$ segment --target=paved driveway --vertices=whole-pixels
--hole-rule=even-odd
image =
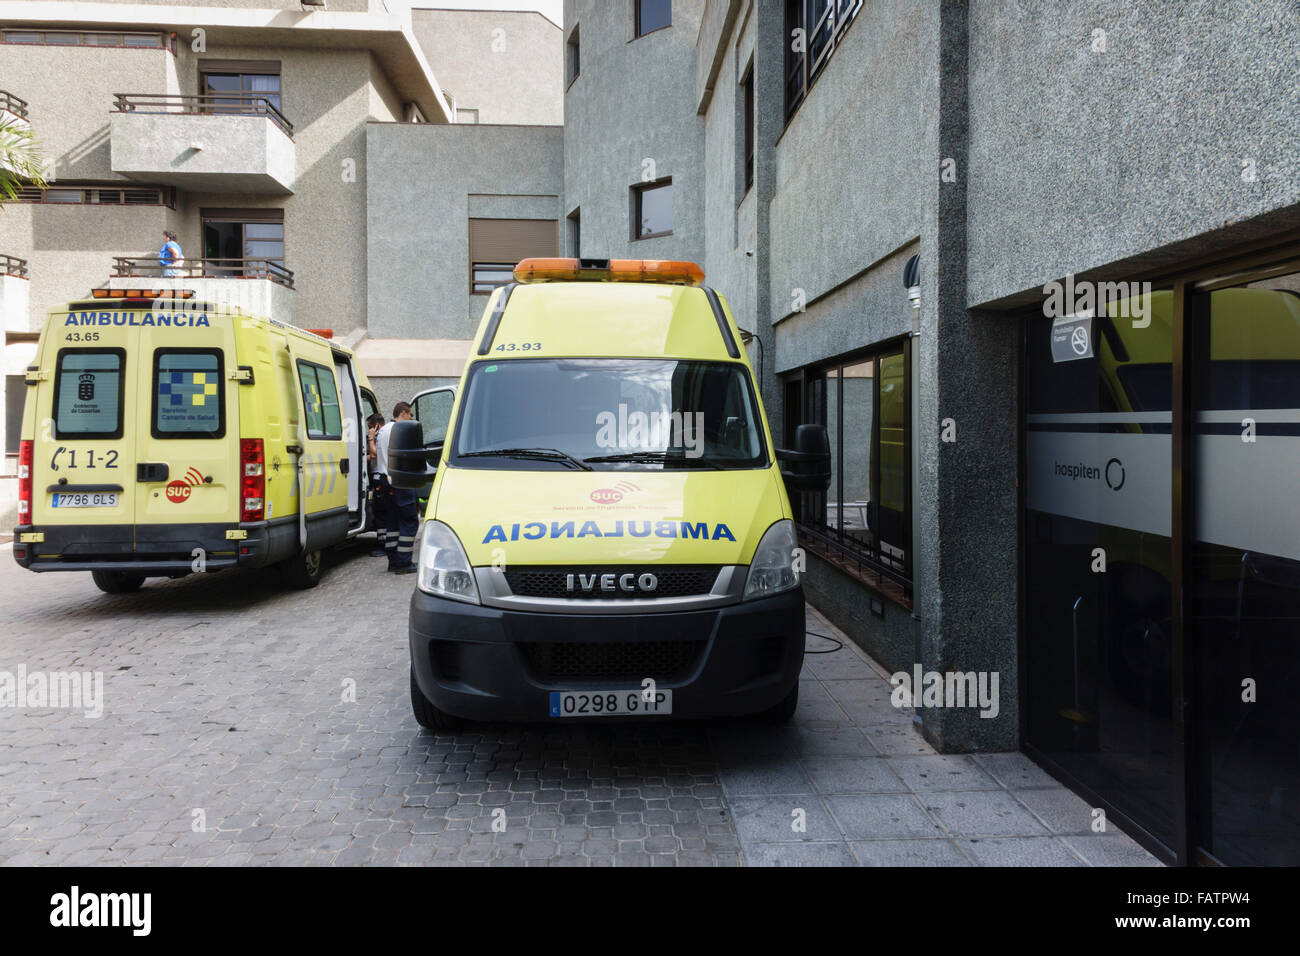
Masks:
[[[87,717],[83,708],[0,707],[0,863],[294,865],[463,863],[500,865],[977,864],[1099,864],[1155,862],[1122,833],[1091,834],[1091,809],[1020,755],[937,757],[888,700],[888,684],[854,645],[808,658],[796,722],[784,730],[733,722],[604,727],[480,726],[456,735],[432,736],[414,724],[407,697],[406,613],[412,578],[387,575],[365,545],[332,555],[324,582],[312,592],[286,592],[273,572],[230,571],[172,581],[152,580],[135,596],[103,596],[85,574],[33,574],[0,557],[0,673],[102,672],[102,717]],[[829,624],[810,611],[810,631],[835,635]],[[810,636],[810,649],[834,646]]]

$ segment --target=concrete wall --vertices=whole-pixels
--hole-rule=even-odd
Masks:
[[[558,127],[382,124],[374,123],[366,128],[369,335],[373,338],[466,340],[474,332],[487,297],[469,295],[468,221],[471,214],[497,218],[559,218],[562,183],[562,129]]]
[[[1300,191],[1300,85],[1294,80],[1300,65],[1300,7],[1292,0],[1229,4],[1198,0],[1170,4],[1145,0],[1119,5],[1069,0],[972,0],[970,40],[970,142],[969,301],[972,305],[1003,299],[1057,278],[1133,259],[1129,269],[1158,265],[1218,243],[1254,238],[1296,223]]]
[[[705,222],[704,261],[708,282],[726,296],[739,326],[751,331],[760,329],[756,298],[760,254],[766,262],[767,248],[760,248],[757,231],[760,200],[756,187],[744,194],[743,171],[736,160],[743,147],[743,99],[739,85],[744,69],[754,56],[756,18],[751,0],[745,0],[735,33],[720,41],[725,50],[712,97],[703,119],[704,218]],[[765,163],[768,153],[761,149],[755,163]],[[727,6],[726,2],[710,0],[709,9]],[[697,52],[705,59],[703,45]],[[770,343],[765,340],[765,347],[770,352]]]
[[[125,179],[111,171],[109,126],[115,93],[179,93],[180,60],[164,49],[150,49],[0,45],[0,72],[6,89],[28,101],[30,125],[46,156],[53,164],[53,179],[74,181],[93,180],[109,183]]]
[[[937,178],[937,172],[925,167],[920,149],[928,116],[923,112],[918,82],[925,65],[924,37],[918,28],[929,4],[918,0],[881,0],[865,4],[782,135],[775,151],[776,183],[772,199],[771,270],[772,321],[793,313],[797,294],[810,304],[918,237],[921,226],[920,198],[922,187]],[[853,321],[863,345],[903,331],[888,312],[850,317],[842,313],[839,321]],[[764,102],[762,109],[780,114],[782,102]],[[904,301],[901,281],[895,281],[899,299]]]
[[[564,7],[565,35],[580,26],[582,72],[565,92],[564,212],[581,206],[582,254],[588,257],[679,258],[699,261],[704,255],[703,125],[696,113],[695,80],[695,42],[704,0],[675,0],[672,26],[634,40],[633,3],[604,0],[566,0]],[[673,235],[632,242],[631,187],[645,180],[673,178]]]
[[[439,85],[454,98],[457,110],[476,109],[479,124],[559,125],[563,124],[564,36],[559,27],[536,12],[417,9],[412,11],[412,30],[435,72]]]

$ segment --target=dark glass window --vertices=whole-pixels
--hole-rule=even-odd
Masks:
[[[743,107],[742,111],[743,133],[741,140],[743,144],[744,189],[746,192],[753,186],[755,161],[754,74],[752,64],[747,71],[741,85],[742,89]]]
[[[221,352],[217,350],[160,349],[155,352],[152,433],[155,438],[221,438],[225,432],[224,397],[224,381]]]
[[[653,183],[633,187],[634,205],[634,222],[633,239],[648,238],[669,235],[673,230],[673,201],[672,180],[668,179]]]
[[[804,372],[802,391],[790,380],[785,385],[785,434],[790,442],[798,423],[825,424],[832,454],[830,487],[826,493],[800,493],[792,504],[802,531],[818,543],[845,553],[865,567],[881,570],[898,584],[910,588],[911,566],[910,440],[911,436],[908,359],[902,344]]]
[[[581,70],[580,47],[580,36],[579,29],[576,25],[567,42],[566,84],[571,83],[580,75]]]
[[[58,357],[55,380],[54,425],[56,438],[117,439],[123,435],[123,424],[125,351],[121,349],[62,349]]]
[[[671,0],[634,0],[636,21],[635,26],[635,34],[638,38],[653,31],[671,26]]]
[[[787,122],[803,100],[862,6],[862,0],[785,0],[785,113]]]

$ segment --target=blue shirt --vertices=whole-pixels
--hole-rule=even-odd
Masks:
[[[175,261],[183,257],[182,251],[179,245],[173,240],[168,240],[162,247],[159,252],[158,260],[160,266],[165,268],[173,265]]]

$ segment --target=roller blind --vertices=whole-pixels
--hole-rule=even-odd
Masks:
[[[556,256],[558,245],[558,225],[556,220],[534,220],[470,219],[470,261],[475,262],[516,263],[524,258],[542,256]]]

